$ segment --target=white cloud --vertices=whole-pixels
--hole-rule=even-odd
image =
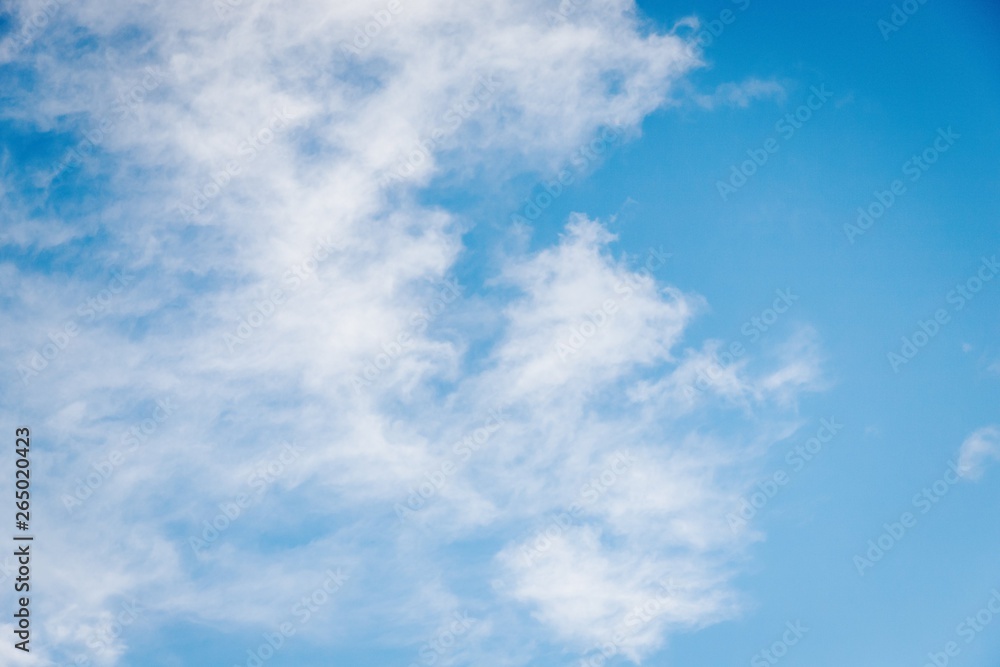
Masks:
[[[1000,460],[1000,427],[993,425],[981,428],[970,434],[962,444],[959,452],[958,471],[964,477],[975,480],[982,476],[986,464],[991,460]]]
[[[780,102],[786,98],[786,89],[779,81],[750,78],[740,82],[729,82],[718,85],[711,94],[691,93],[692,100],[697,104],[707,109],[712,109],[722,106],[733,106],[739,108],[746,108],[756,100],[772,98]]]
[[[436,175],[486,169],[498,182],[524,170],[549,170],[608,124],[636,135],[644,117],[667,102],[683,75],[700,64],[677,36],[647,32],[625,0],[589,2],[563,22],[549,23],[545,6],[526,1],[474,3],[415,0],[357,56],[341,48],[370,17],[370,4],[309,1],[283,5],[247,1],[220,19],[209,2],[68,2],[20,56],[35,67],[33,90],[14,90],[3,114],[79,142],[140,85],[150,66],[162,75],[72,168],[54,179],[46,163],[31,183],[49,185],[38,195],[5,166],[3,212],[14,214],[7,242],[67,259],[48,273],[6,261],[0,267],[0,288],[10,296],[0,354],[9,371],[41,359],[27,381],[6,383],[6,421],[28,422],[51,443],[33,464],[55,494],[36,500],[49,556],[39,561],[40,595],[40,614],[57,657],[86,650],[85,629],[99,627],[126,597],[140,599],[158,619],[192,618],[224,629],[271,625],[331,567],[344,566],[354,582],[309,631],[322,638],[332,626],[399,643],[419,639],[464,605],[484,609],[483,642],[564,641],[583,651],[617,625],[630,604],[648,598],[667,574],[678,581],[659,615],[632,635],[622,651],[639,660],[673,631],[715,622],[738,608],[727,577],[748,537],[732,535],[723,517],[740,490],[746,445],[770,438],[797,394],[817,386],[816,348],[796,340],[760,375],[735,365],[696,406],[684,404],[676,391],[713,349],[711,344],[681,348],[686,327],[704,306],[702,298],[655,281],[612,254],[614,237],[598,222],[574,215],[558,243],[535,252],[516,250],[503,258],[494,283],[471,285],[430,324],[413,325],[413,312],[434,302],[463,252],[463,224],[446,211],[422,205],[415,192]],[[511,562],[529,523],[573,505],[586,481],[624,447],[640,462],[587,509],[546,557],[530,568]],[[412,520],[389,525],[393,507],[443,464],[498,404],[507,409],[507,422]],[[187,546],[225,506],[254,488],[246,465],[268,457],[286,440],[305,449],[204,553]],[[490,554],[462,563],[464,573],[497,583],[496,592],[468,591],[443,555],[455,540],[486,535],[493,541]],[[750,423],[709,432],[683,419],[698,409],[727,410],[761,410]],[[351,381],[368,361],[388,352],[400,331],[410,334],[405,348],[360,392]],[[107,291],[115,268],[135,277],[92,316],[83,305]],[[56,200],[69,223],[43,224],[28,212]],[[449,114],[492,75],[496,88],[457,117]],[[424,157],[404,180],[385,178],[422,145]],[[62,504],[96,474],[96,488],[71,512]],[[173,401],[175,413],[144,431],[159,399]],[[287,111],[295,122],[272,135],[262,132],[276,113]],[[487,333],[473,322],[489,311]],[[104,475],[112,454],[125,458]],[[233,161],[239,174],[218,177]],[[22,20],[41,4],[22,5]],[[127,650],[124,638],[107,656]]]

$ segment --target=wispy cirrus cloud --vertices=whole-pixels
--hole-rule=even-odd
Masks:
[[[761,79],[752,77],[740,82],[730,82],[719,84],[711,94],[697,93],[691,93],[693,102],[706,109],[714,109],[718,107],[730,106],[740,108],[746,108],[752,103],[758,100],[774,99],[779,102],[786,100],[787,92],[784,84],[772,79]]]

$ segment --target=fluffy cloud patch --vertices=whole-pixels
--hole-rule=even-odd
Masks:
[[[563,165],[575,148],[611,126],[634,138],[645,116],[667,103],[683,76],[701,63],[684,39],[644,28],[631,1],[607,0],[583,4],[411,2],[359,45],[375,10],[367,3],[212,3],[61,2],[30,40],[21,28],[52,3],[21,3],[0,51],[9,66],[3,120],[13,131],[46,139],[40,160],[15,170],[5,155],[0,210],[10,215],[0,276],[5,296],[3,416],[45,435],[33,466],[54,492],[36,500],[48,556],[40,556],[38,608],[55,662],[83,654],[112,665],[130,650],[120,637],[96,655],[87,640],[133,599],[159,624],[183,618],[229,632],[272,627],[339,567],[351,578],[301,635],[311,642],[336,641],[333,627],[367,641],[412,646],[462,609],[476,609],[481,622],[464,649],[478,663],[495,648],[541,641],[586,652],[626,628],[617,650],[636,661],[650,654],[671,634],[728,618],[740,608],[729,577],[748,537],[733,534],[723,519],[753,466],[744,449],[770,437],[794,410],[795,396],[818,387],[818,349],[809,335],[793,338],[760,373],[736,363],[696,398],[683,390],[716,350],[712,342],[685,342],[685,333],[705,301],[633,266],[601,222],[574,214],[557,243],[536,250],[514,249],[481,281],[456,278],[470,221],[420,199],[438,176],[485,173],[498,181]],[[523,557],[550,520],[560,529],[534,557]],[[718,414],[726,425],[706,430],[706,415]]]
[[[979,479],[983,474],[986,464],[992,460],[1000,460],[1000,428],[991,425],[979,429],[970,434],[962,444],[959,453],[958,469],[961,475],[969,479]]]

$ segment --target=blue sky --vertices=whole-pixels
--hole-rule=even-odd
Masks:
[[[30,656],[13,649],[9,623],[0,623],[5,665],[771,665],[994,665],[1000,657],[997,504],[1000,499],[1000,275],[1000,10],[988,1],[814,5],[786,2],[448,2],[133,3],[105,2],[0,4],[0,207],[3,424],[30,426],[35,436],[35,632]],[[8,564],[0,559],[4,609],[14,607]]]

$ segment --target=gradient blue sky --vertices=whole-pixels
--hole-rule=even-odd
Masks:
[[[350,577],[263,665],[579,665],[665,578],[673,582],[668,605],[619,647],[606,665],[922,666],[955,641],[950,666],[988,667],[1000,661],[1000,617],[973,634],[961,626],[1000,590],[996,509],[1000,500],[1000,279],[993,268],[1000,250],[1000,8],[991,2],[925,2],[893,33],[879,31],[893,3],[591,2],[541,4],[408,1],[358,55],[341,48],[386,3],[243,3],[220,17],[209,3],[62,2],[27,44],[20,36],[45,3],[0,4],[0,161],[3,423],[30,425],[36,435],[36,650],[27,658],[10,649],[10,623],[0,623],[4,665],[241,665],[334,570]],[[397,518],[412,489],[447,464],[458,468],[413,519]],[[858,557],[907,511],[915,519],[882,559],[859,572]],[[736,192],[722,198],[718,184],[772,137],[777,147]],[[535,535],[577,502],[585,507],[528,565],[519,560]],[[242,167],[194,219],[180,209],[229,162]],[[201,551],[190,540],[241,493],[249,506]],[[863,235],[845,231],[898,178],[906,189]],[[730,517],[768,480],[784,471],[787,482],[735,531]],[[947,320],[912,359],[894,369],[889,358],[942,310]],[[75,508],[65,498],[116,450],[124,460]],[[844,426],[801,468],[788,456],[815,435],[826,418]],[[451,444],[473,435],[502,404],[505,420],[466,461]],[[53,177],[53,168],[105,118],[112,118],[95,150]],[[565,359],[558,350],[611,299],[606,323]],[[957,137],[915,181],[906,165],[948,131]],[[23,371],[69,322],[80,329],[35,375]],[[807,103],[816,88],[832,93],[793,134],[776,125]],[[591,504],[587,488],[625,450],[634,459]],[[458,613],[475,620],[446,651],[425,650]],[[95,643],[130,599],[146,610],[111,641]],[[761,656],[796,621],[809,631],[776,662]],[[385,179],[420,141],[431,147],[410,178]],[[523,215],[562,171],[573,181],[535,215]],[[114,104],[151,71],[157,72],[127,117]],[[796,297],[766,330],[751,333],[781,292]],[[689,44],[725,11],[732,19],[702,49]],[[466,119],[447,112],[477,90],[485,99]],[[275,138],[257,151],[240,143],[271,122]],[[743,351],[717,375],[713,356],[735,344]],[[917,496],[946,477],[946,494],[929,507]],[[971,300],[954,294],[978,274],[989,278]],[[267,300],[247,340],[226,344]],[[368,382],[363,369],[387,351],[393,359]],[[89,317],[85,304],[109,289],[106,310]],[[601,157],[573,161],[596,136]],[[651,248],[670,258],[644,275]],[[4,572],[3,609],[14,604]],[[476,82],[494,73],[496,90]],[[390,353],[402,332],[406,352]]]

